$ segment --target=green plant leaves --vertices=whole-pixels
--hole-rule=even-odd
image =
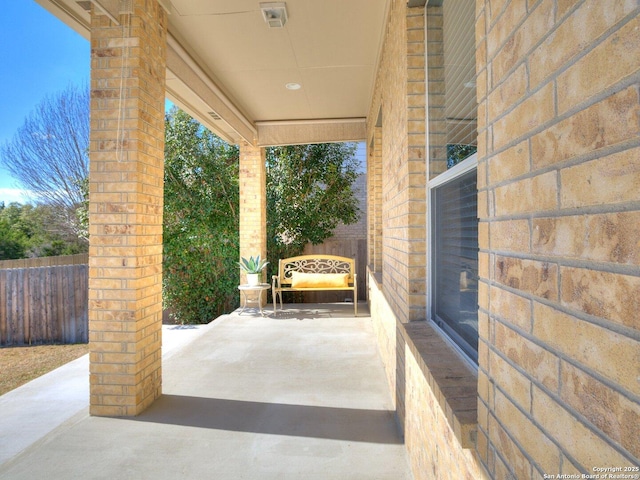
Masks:
[[[238,264],[243,271],[249,274],[256,274],[261,272],[266,266],[269,262],[264,259],[261,259],[259,254],[255,257],[251,256],[247,259],[243,256]]]
[[[182,110],[174,109],[166,117],[163,253],[164,257],[163,292],[165,307],[169,309],[175,320],[184,323],[206,323],[225,313],[237,308],[239,301],[237,293],[239,274],[236,260],[239,256],[238,213],[239,192],[238,187],[238,149],[228,145],[203,127]]]
[[[167,115],[165,149],[164,240],[163,296],[165,304],[176,320],[186,323],[206,323],[238,307],[239,267],[250,273],[259,273],[269,264],[273,270],[277,267],[277,261],[268,262],[259,256],[239,259],[239,227],[238,148],[228,145],[182,111],[174,109]],[[352,185],[357,177],[357,162],[354,158],[355,144],[319,144],[266,148],[267,183],[267,255],[273,260],[300,254],[307,243],[321,243],[330,236],[339,223],[349,224],[357,221],[359,213]]]

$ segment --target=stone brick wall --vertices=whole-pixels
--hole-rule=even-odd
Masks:
[[[120,26],[94,9],[91,28],[91,90],[89,291],[91,415],[137,415],[161,394],[162,236],[164,121],[166,21],[165,11],[154,1],[135,0],[131,4],[131,11],[120,14]]]
[[[445,392],[437,387],[431,373],[451,376],[446,382],[446,394],[457,394],[466,380],[460,380],[456,370],[449,368],[447,355],[438,358],[440,372],[427,372],[423,358],[419,360],[409,346],[404,326],[423,322],[404,323],[399,320],[389,303],[374,275],[369,273],[369,297],[373,329],[377,338],[379,352],[384,365],[396,413],[399,428],[403,432],[409,459],[415,479],[461,479],[478,480],[490,477],[478,454],[478,450],[486,451],[486,438],[477,438],[478,446],[462,445],[460,429],[468,426],[461,426],[449,409]],[[471,390],[474,395],[461,400],[475,402],[475,385]],[[424,350],[416,353],[430,354]]]
[[[379,352],[383,362],[388,382],[395,406],[396,378],[396,346],[397,342],[396,333],[396,318],[389,306],[374,275],[369,273],[368,283],[369,287],[368,292],[368,298],[373,321],[372,325],[377,338]]]
[[[405,441],[406,447],[410,454],[411,465],[415,480],[452,479],[461,479],[478,480],[486,478],[486,474],[473,449],[462,449],[440,405],[439,400],[432,390],[419,366],[416,358],[409,348],[405,346],[405,382],[407,386],[405,397],[406,425],[423,426],[419,428],[409,428],[405,430]]]
[[[639,409],[640,323],[640,246],[640,148],[639,97],[640,33],[637,2],[570,1],[566,2],[504,2],[478,1],[477,6],[477,53],[479,116],[479,162],[478,173],[482,291],[480,301],[481,327],[479,453],[493,477],[537,478],[544,474],[593,473],[593,467],[637,465],[640,456]]]
[[[428,55],[427,60],[427,76],[428,116],[429,124],[427,145],[428,159],[428,175],[430,180],[447,170],[447,153],[446,149],[447,139],[447,133],[445,107],[446,97],[444,59],[443,5],[430,6],[427,9],[427,20],[426,38]]]
[[[369,146],[367,160],[368,171],[367,176],[368,185],[367,192],[368,244],[368,264],[373,272],[381,274],[382,270],[382,187],[382,175],[381,128],[376,125],[373,129],[371,142]]]
[[[253,146],[246,142],[241,142],[240,147],[239,172],[239,211],[240,233],[240,256],[247,258],[258,255],[262,258],[267,258],[266,237],[266,168],[264,148]],[[246,274],[242,271],[240,283],[246,283]],[[270,279],[262,278],[263,282],[269,283]]]
[[[404,433],[415,478],[483,478],[485,473],[475,451],[463,448],[440,406],[443,399],[436,396],[423,371],[417,367],[413,354],[408,350],[402,326],[409,321],[426,319],[426,171],[425,20],[423,8],[407,8],[405,1],[392,2],[382,57],[368,122],[368,158],[370,225],[368,290],[373,325],[395,405],[399,426]],[[381,266],[377,265],[377,258],[381,258]],[[380,184],[381,195],[376,194]]]
[[[369,297],[374,327],[416,478],[543,478],[543,474],[593,474],[596,467],[638,465],[640,454],[640,382],[640,296],[640,47],[640,9],[636,1],[602,2],[596,0],[476,1],[478,121],[479,309],[479,363],[477,375],[477,434],[471,448],[463,447],[446,406],[448,393],[433,386],[424,368],[447,368],[425,364],[402,336],[408,321],[427,317],[412,295],[425,297],[426,286],[419,283],[412,258],[421,258],[423,270],[428,266],[419,246],[427,222],[423,209],[426,173],[413,163],[412,145],[420,136],[419,114],[410,109],[422,87],[408,84],[425,80],[410,70],[425,52],[412,43],[422,38],[411,30],[425,10],[407,8],[404,1],[391,4],[384,47],[368,120],[369,203],[381,212],[381,232],[371,216],[369,227]],[[374,176],[379,163],[382,196],[376,201]],[[438,146],[434,131],[427,151]],[[375,265],[381,239],[382,265]],[[412,175],[423,180],[420,188],[414,184]],[[438,78],[426,71],[437,89]],[[441,160],[436,150],[432,166]]]
[[[382,229],[381,260],[382,282],[387,300],[403,322],[425,317],[426,199],[424,187],[426,167],[425,162],[425,128],[424,17],[422,8],[406,9],[406,4],[401,1],[393,1],[386,36],[381,63],[368,120],[369,143],[381,143],[381,215]],[[378,117],[381,125],[379,139],[372,136]],[[377,258],[377,253],[369,256]]]

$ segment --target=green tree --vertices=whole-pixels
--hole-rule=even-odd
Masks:
[[[239,224],[238,149],[225,143],[181,110],[173,109],[166,117],[165,130],[164,259],[163,291],[165,303],[177,321],[187,323],[205,323],[238,307],[239,255]],[[266,154],[267,178],[267,206],[268,256],[277,269],[277,258],[299,254],[307,243],[320,243],[330,236],[340,222],[347,224],[357,221],[358,209],[352,186],[357,176],[356,161],[353,157],[355,144],[319,144],[268,148]]]
[[[30,243],[28,256],[33,257],[37,257],[67,255],[87,252],[88,246],[86,238],[77,236],[77,231],[68,229],[64,221],[60,219],[60,210],[53,205],[44,203],[35,206],[27,205],[24,206],[25,210],[23,216],[24,222],[34,226],[34,230]]]
[[[283,258],[300,254],[308,243],[319,244],[332,235],[335,228],[341,223],[347,225],[357,222],[359,215],[358,202],[352,187],[358,175],[357,169],[358,165],[354,156],[356,145],[347,143],[326,143],[320,144],[300,145],[268,148],[266,153],[267,163],[267,248],[269,257],[274,259]],[[277,262],[272,268],[277,268]]]
[[[58,214],[57,209],[47,204],[32,205],[28,204],[23,205],[15,202],[0,209],[0,259],[8,259],[49,256],[72,254],[86,251],[86,244],[65,229],[58,229],[59,224],[55,219]]]
[[[27,239],[24,234],[15,228],[13,224],[18,217],[16,211],[19,204],[15,203],[9,204],[9,206],[5,206],[4,202],[0,202],[0,260],[19,259],[24,258],[27,247]]]
[[[206,323],[223,313],[237,308],[238,301],[236,288],[239,280],[237,261],[239,256],[238,177],[238,148],[228,145],[181,110],[174,108],[167,116],[165,124],[165,180],[164,203],[164,278],[163,285],[165,304],[169,308],[176,320],[186,323]]]
[[[28,116],[12,138],[0,146],[0,163],[5,167],[24,189],[28,190],[38,203],[52,206],[56,211],[49,216],[49,221],[55,223],[54,227],[64,236],[74,235],[87,244],[87,238],[82,237],[82,226],[79,226],[75,212],[84,199],[81,184],[88,177],[89,115],[89,87],[71,85],[64,90],[52,96],[44,98]]]

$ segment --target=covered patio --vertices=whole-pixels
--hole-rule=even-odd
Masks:
[[[249,459],[249,468],[299,467],[291,460],[310,455],[307,478],[348,478],[344,469],[356,451],[355,478],[403,478],[379,465],[399,466],[401,446],[392,431],[395,412],[415,479],[537,478],[589,474],[606,465],[635,472],[640,461],[639,303],[640,277],[640,115],[640,7],[637,2],[445,0],[288,0],[282,5],[252,0],[36,0],[91,42],[90,300],[90,418],[69,429],[106,438],[111,464],[84,445],[51,454],[47,473],[60,462],[85,462],[84,453],[103,469],[101,477],[145,463],[151,476],[163,469],[175,473],[181,462],[147,452],[171,452],[171,438],[181,438],[177,459],[198,451],[199,469],[230,473],[236,458]],[[367,142],[367,297],[374,336],[355,349],[348,327],[368,322],[363,318],[222,320],[213,330],[235,323],[227,356],[205,347],[199,357],[162,361],[162,245],[164,108],[167,97],[224,139],[239,146],[240,255],[269,257],[266,247],[265,146],[346,141]],[[378,390],[367,391],[373,366],[350,361],[376,358],[376,345],[385,369]],[[210,439],[189,445],[194,431],[201,435],[222,431],[228,436],[224,451]],[[139,449],[127,447],[134,428],[146,436]],[[41,458],[25,456],[23,466],[39,468]],[[303,331],[317,322],[330,330]],[[143,433],[153,424],[160,436]],[[247,382],[238,385],[227,370]]]
[[[37,0],[43,6],[91,42],[91,105],[89,199],[89,309],[91,392],[91,414],[101,416],[137,416],[162,395],[161,345],[165,102],[167,98],[228,143],[239,145],[239,256],[259,255],[276,263],[267,253],[265,146],[366,140],[366,121],[384,29],[389,0],[318,3],[312,2],[201,1]]]
[[[164,395],[147,410],[133,419],[89,416],[86,357],[81,366],[64,367],[38,385],[42,403],[56,397],[69,381],[66,395],[84,399],[82,408],[72,399],[58,398],[68,411],[59,411],[50,431],[31,436],[30,444],[10,458],[0,458],[0,478],[153,478],[280,479],[285,478],[412,479],[403,443],[397,427],[381,360],[378,354],[367,310],[354,319],[350,304],[288,305],[283,312],[263,318],[248,311],[226,315],[205,326],[164,326],[165,341],[170,347],[163,355]],[[28,435],[30,422],[38,422],[36,409],[21,403],[26,397],[34,399],[33,385],[27,385],[0,399],[0,410],[14,409],[11,421],[23,424],[23,435]],[[11,443],[20,442],[21,429],[11,428],[12,438],[0,435],[0,448],[5,452]],[[73,379],[64,380],[64,368],[85,370]],[[79,380],[85,384],[79,388],[70,386]],[[7,432],[8,425],[0,424],[0,431]]]

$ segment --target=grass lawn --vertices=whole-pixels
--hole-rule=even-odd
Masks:
[[[88,344],[74,344],[70,345],[13,346],[0,348],[0,395],[16,388],[85,354],[89,351]]]

